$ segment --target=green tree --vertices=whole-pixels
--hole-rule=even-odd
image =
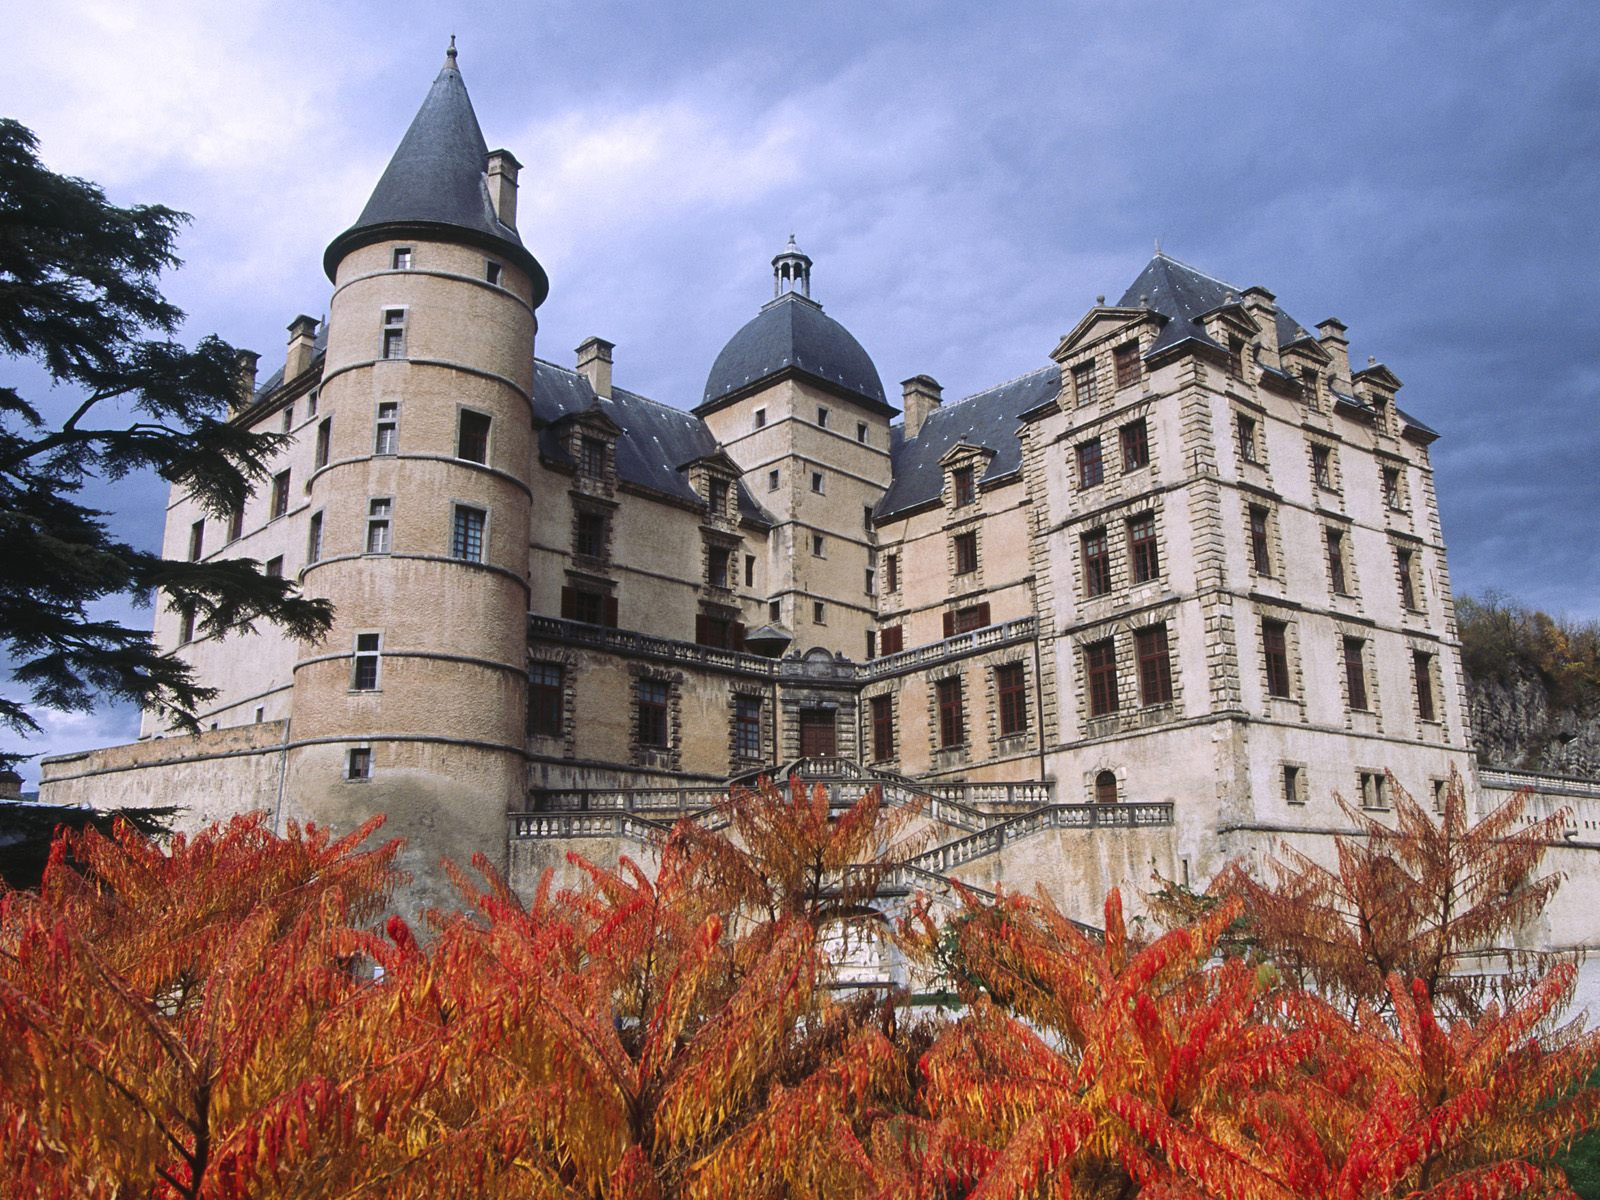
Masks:
[[[244,631],[269,620],[297,639],[316,639],[330,627],[331,606],[299,596],[291,581],[267,576],[253,559],[176,563],[115,540],[97,512],[77,499],[91,478],[114,480],[147,469],[190,493],[217,516],[237,508],[266,471],[283,435],[255,433],[227,419],[239,386],[238,354],[217,336],[203,337],[191,350],[171,338],[185,315],[160,292],[160,274],[178,265],[174,240],[187,215],[159,206],[116,207],[90,182],[55,174],[38,161],[35,135],[15,121],[0,119],[0,353],[38,363],[79,402],[59,423],[12,387],[0,385],[0,641],[28,701],[0,697],[0,722],[25,735],[40,728],[28,705],[83,711],[102,699],[126,699],[166,709],[179,723],[194,729],[195,710],[211,696],[182,660],[158,650],[147,633],[96,613],[95,602],[123,595],[142,603],[158,593],[169,608],[192,613],[202,635]]]

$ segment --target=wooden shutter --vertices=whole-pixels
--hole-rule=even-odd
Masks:
[[[987,626],[991,623],[989,602],[985,601],[978,604],[978,627],[983,627]]]
[[[943,636],[946,638],[953,636],[955,631],[955,615],[953,611],[946,611],[943,615]]]
[[[569,620],[577,620],[577,601],[575,588],[564,586],[561,590],[561,618]]]
[[[746,628],[744,623],[734,622],[731,629],[730,649],[741,651],[745,650],[745,636]]]
[[[615,596],[607,595],[604,600],[604,625],[614,628],[618,627],[618,601]]]

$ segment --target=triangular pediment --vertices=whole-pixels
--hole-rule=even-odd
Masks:
[[[1101,339],[1124,331],[1139,322],[1147,320],[1159,323],[1165,319],[1150,309],[1139,308],[1095,306],[1062,339],[1051,355],[1054,360],[1060,362],[1085,346]]]

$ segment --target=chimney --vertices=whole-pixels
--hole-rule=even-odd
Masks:
[[[1348,391],[1352,385],[1348,350],[1347,327],[1336,318],[1331,317],[1317,324],[1320,345],[1330,356],[1333,362],[1332,373],[1334,381]]]
[[[260,356],[256,352],[241,349],[236,352],[237,370],[237,392],[231,411],[237,412],[249,406],[253,401],[256,388],[257,366]]]
[[[508,150],[500,149],[488,153],[486,170],[490,199],[498,220],[504,225],[514,230],[516,226],[518,175],[521,165]]]
[[[1246,310],[1261,328],[1258,337],[1259,356],[1261,363],[1265,366],[1281,370],[1276,318],[1275,296],[1264,287],[1252,286],[1243,293],[1243,303]]]
[[[917,436],[928,416],[942,404],[942,387],[936,380],[927,375],[916,375],[902,382],[904,419],[904,436],[908,440]]]
[[[587,379],[596,395],[602,398],[610,398],[612,393],[612,369],[614,344],[598,337],[591,337],[584,340],[577,349],[577,371]]]
[[[289,339],[284,372],[285,383],[294,380],[310,367],[313,359],[317,319],[303,314],[296,317],[288,327]]]
[[[0,801],[20,801],[21,795],[22,776],[10,768],[0,769]]]

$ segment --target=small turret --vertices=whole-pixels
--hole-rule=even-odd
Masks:
[[[791,233],[785,249],[772,259],[774,274],[774,298],[788,291],[793,291],[810,298],[810,276],[812,260],[797,247],[795,235]]]

